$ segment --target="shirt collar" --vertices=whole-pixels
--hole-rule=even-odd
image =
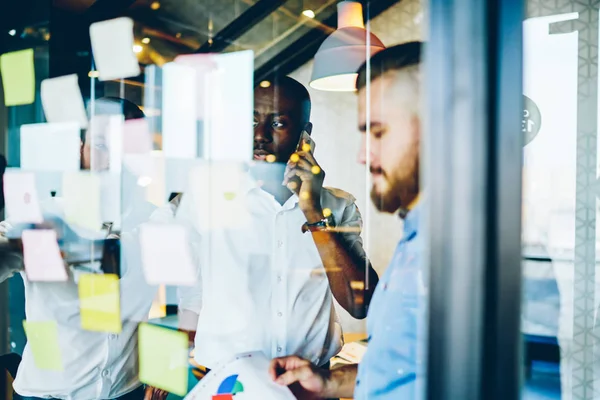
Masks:
[[[413,234],[417,233],[419,228],[420,216],[422,206],[422,202],[417,199],[416,203],[406,215],[404,219],[404,224],[403,229],[405,238]]]

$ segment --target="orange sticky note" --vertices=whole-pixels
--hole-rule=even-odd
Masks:
[[[84,330],[103,332],[120,333],[122,329],[122,325],[120,317],[120,311],[119,280],[117,275],[113,274],[107,274],[103,275],[95,274],[85,274],[80,277],[78,285],[80,306],[81,326]]]
[[[0,68],[4,90],[5,104],[7,106],[25,105],[33,103],[35,98],[35,81],[34,58],[34,53],[33,48],[4,54],[0,58]]]

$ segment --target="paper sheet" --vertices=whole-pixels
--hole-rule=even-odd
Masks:
[[[196,283],[197,275],[190,248],[190,241],[186,227],[174,224],[145,223],[140,226],[139,231],[140,248],[143,268],[147,283],[155,285],[161,284],[172,285],[191,286]]]
[[[196,69],[178,63],[172,62],[163,66],[163,97],[162,124],[163,152],[167,158],[194,158],[198,156],[198,125],[196,115],[196,105],[198,93],[196,91]]]
[[[58,332],[57,323],[53,321],[36,322],[23,320],[23,325],[27,338],[29,349],[33,355],[35,366],[40,369],[55,371],[63,371],[62,358],[58,340]]]
[[[22,238],[24,258],[24,265],[26,276],[29,281],[38,281],[51,282],[66,281],[68,277],[58,244],[56,231],[52,229],[45,229],[43,230],[24,230],[22,234]]]
[[[88,172],[78,172],[74,173],[65,173],[63,177],[63,194],[65,210],[65,217],[67,222],[76,226],[95,231],[102,229],[102,223],[100,211],[100,192],[101,182],[99,176]]]
[[[43,218],[36,186],[35,177],[34,173],[24,172],[7,171],[3,177],[4,183],[4,193],[6,208],[6,217],[12,223],[43,223]]]
[[[188,381],[188,337],[185,333],[144,323],[139,325],[139,378],[141,382],[157,388],[162,389],[183,397],[187,393]]]
[[[183,196],[182,207],[188,209],[194,217],[194,225],[201,231],[216,229],[240,229],[246,226],[250,220],[250,215],[247,207],[246,196],[250,177],[242,170],[242,166],[236,163],[219,162],[198,165],[190,171],[188,185],[187,196]]]
[[[185,398],[185,400],[288,400],[295,400],[294,396],[288,388],[274,383],[268,374],[269,360],[261,352],[253,352],[239,355],[210,371],[194,388]]]
[[[4,92],[5,104],[7,106],[25,105],[33,103],[35,99],[35,83],[34,52],[33,48],[4,54],[0,58],[0,72],[2,76],[2,80]]]
[[[102,81],[138,76],[140,72],[138,61],[133,51],[134,42],[133,29],[134,24],[130,18],[123,17],[110,20],[93,23],[90,27],[90,37],[95,64],[99,74],[99,79]]]
[[[87,116],[81,92],[78,83],[78,78],[76,74],[72,74],[65,76],[43,80],[41,84],[41,95],[42,103],[45,115],[48,122],[76,122],[82,130],[87,127]]]
[[[149,154],[152,150],[152,139],[147,119],[134,119],[125,121],[123,129],[122,148],[124,154],[135,154],[142,155]]]
[[[65,122],[61,123],[46,123],[21,125],[21,145],[20,149],[21,159],[21,168],[34,171],[78,171],[80,167],[81,141],[79,125],[73,122]]]
[[[80,276],[78,284],[80,309],[81,323],[82,329],[92,331],[103,332],[120,333],[122,329],[120,314],[120,294],[119,279],[117,275],[111,274],[99,275],[101,274],[85,274]]]

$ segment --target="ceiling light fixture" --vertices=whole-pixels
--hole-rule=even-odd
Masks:
[[[134,45],[133,46],[133,52],[136,53],[141,53],[143,50],[143,46],[139,45],[140,44],[136,44]]]
[[[15,29],[11,29],[8,33],[10,36],[14,36],[16,35],[16,31]]]
[[[149,44],[150,42],[150,38],[146,37],[145,37],[140,41],[144,44]]]
[[[161,6],[160,2],[156,1],[155,1],[151,3],[150,8],[153,10],[158,10]]]
[[[357,77],[357,71],[367,58],[367,54],[371,56],[385,48],[382,42],[373,34],[365,30],[361,3],[354,1],[343,1],[337,4],[338,14],[338,29],[329,36],[321,45],[314,58],[314,64],[310,84],[313,89],[328,91],[354,91]],[[366,47],[369,40],[369,48]]]
[[[303,11],[302,14],[307,17],[312,19],[315,18],[315,14],[313,10],[307,9]]]
[[[271,82],[267,80],[264,80],[260,82],[259,86],[263,88],[267,88],[271,86]]]

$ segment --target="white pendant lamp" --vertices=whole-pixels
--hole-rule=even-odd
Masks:
[[[310,84],[311,88],[327,91],[354,91],[357,75],[357,71],[367,58],[385,48],[383,44],[375,35],[366,31],[363,23],[362,4],[356,1],[343,1],[337,4],[338,14],[338,29],[329,36],[321,45],[314,58],[314,64]],[[369,38],[369,47],[367,50],[367,34]]]

